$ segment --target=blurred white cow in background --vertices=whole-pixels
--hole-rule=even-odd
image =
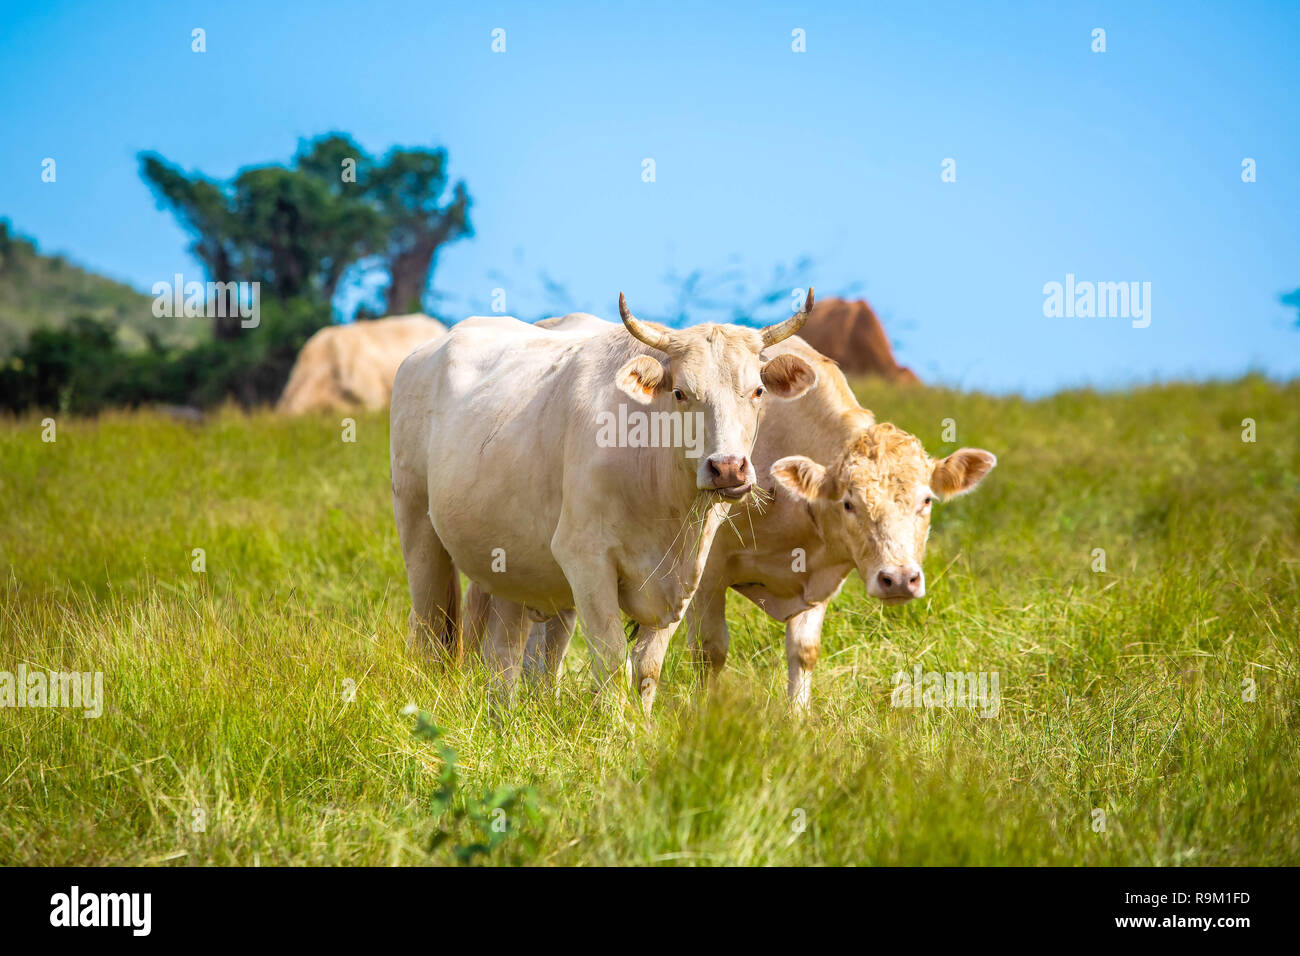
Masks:
[[[378,410],[389,406],[396,372],[402,361],[419,346],[446,333],[447,329],[441,322],[421,314],[414,314],[328,326],[314,333],[304,345],[295,363],[276,409],[280,414],[295,415],[326,411]]]

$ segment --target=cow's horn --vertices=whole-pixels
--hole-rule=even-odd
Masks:
[[[658,350],[666,352],[670,337],[669,332],[652,324],[642,322],[634,317],[627,306],[624,294],[620,291],[619,302],[620,316],[625,327],[632,336],[647,345]]]
[[[762,329],[762,342],[765,347],[775,344],[799,332],[806,322],[814,302],[814,294],[813,289],[810,285],[803,309],[790,318],[780,323]]]

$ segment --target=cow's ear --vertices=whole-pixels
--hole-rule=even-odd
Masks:
[[[821,498],[833,498],[837,496],[835,480],[822,465],[804,456],[795,455],[782,458],[773,463],[769,471],[775,480],[798,498],[811,502]]]
[[[807,362],[795,355],[786,353],[777,356],[763,366],[761,370],[761,379],[766,387],[779,397],[790,399],[796,398],[804,394],[817,383],[817,374]]]
[[[619,371],[616,378],[616,386],[639,404],[649,404],[657,391],[662,391],[671,387],[671,376],[660,362],[649,356],[641,355],[630,360]]]
[[[935,464],[929,487],[943,499],[967,493],[975,488],[979,483],[997,464],[997,458],[991,453],[982,449],[962,448]]]

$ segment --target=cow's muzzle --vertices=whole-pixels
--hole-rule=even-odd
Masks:
[[[922,570],[915,566],[896,566],[881,567],[868,580],[868,593],[888,604],[900,604],[925,595],[924,576]]]
[[[714,455],[707,459],[700,478],[700,488],[716,491],[724,497],[733,498],[741,498],[751,490],[754,476],[750,461],[746,456],[728,455]]]

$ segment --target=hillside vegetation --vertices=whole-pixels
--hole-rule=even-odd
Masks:
[[[8,222],[0,219],[0,357],[13,350],[36,328],[65,328],[73,319],[85,317],[100,321],[116,330],[124,347],[141,347],[150,333],[169,345],[185,345],[202,339],[208,331],[204,323],[158,319],[152,315],[152,298],[126,285],[73,264],[62,256],[41,254],[33,241],[13,232]]]
[[[385,416],[359,417],[353,444],[335,419],[288,420],[227,410],[196,426],[141,412],[58,418],[56,443],[42,443],[39,415],[0,421],[0,666],[104,672],[103,717],[52,709],[0,709],[0,864],[415,864],[453,862],[475,834],[474,815],[501,805],[512,828],[473,861],[555,864],[1300,864],[1300,581],[1300,386],[1250,378],[1228,383],[1150,387],[1124,394],[1064,393],[1038,401],[869,385],[859,389],[866,406],[922,437],[934,455],[956,447],[939,441],[944,418],[955,419],[958,442],[995,450],[1001,463],[975,494],[936,508],[924,600],[889,610],[868,599],[856,574],[831,608],[808,721],[786,715],[781,627],[732,595],[732,655],[718,691],[700,702],[680,639],[670,648],[655,719],[614,721],[589,703],[582,642],[575,643],[557,701],[527,694],[509,713],[494,713],[481,672],[432,669],[406,653],[406,584],[391,513]],[[989,720],[970,710],[891,707],[894,673],[924,670],[998,672],[1002,707]],[[446,732],[437,742],[417,735],[411,703]],[[455,749],[459,786],[449,786],[444,746]],[[1256,441],[1243,441],[1243,419],[1254,420]]]

